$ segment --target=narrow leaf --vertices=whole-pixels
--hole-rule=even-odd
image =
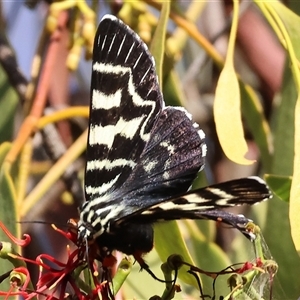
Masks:
[[[12,87],[9,82],[6,73],[0,65],[0,93],[1,97],[0,106],[1,115],[0,122],[0,143],[11,139],[13,132],[14,117],[16,109],[18,102],[18,95]]]
[[[294,147],[294,165],[290,202],[289,213],[291,228],[291,233],[295,247],[300,256],[300,217],[299,215],[300,207],[300,133],[300,80],[299,61],[297,57],[297,53],[299,49],[299,36],[298,29],[300,25],[300,17],[298,16],[278,2],[273,3],[268,3],[268,9],[276,22],[283,36],[289,57],[291,61],[291,67],[298,93],[295,111],[295,120],[294,124],[295,128]]]
[[[292,178],[288,176],[281,176],[270,174],[268,174],[264,176],[269,187],[275,195],[285,202],[289,202]]]
[[[297,100],[295,112],[295,140],[294,149],[295,153],[294,160],[294,170],[292,184],[291,188],[290,207],[289,214],[291,225],[291,232],[294,243],[297,251],[300,256],[300,214],[299,216],[300,208],[300,94]]]
[[[15,192],[12,179],[5,166],[4,160],[6,155],[11,147],[11,143],[5,142],[0,145],[0,200],[0,219],[2,223],[6,226],[13,235],[18,236],[19,230],[18,231],[19,226],[17,223],[17,218],[15,204]],[[7,260],[1,259],[0,264],[0,275],[5,273],[12,268],[12,264]],[[10,242],[9,238],[0,230],[0,242]],[[9,282],[6,279],[1,285],[1,290],[9,290],[10,286]]]
[[[278,272],[278,278],[281,284],[284,288],[285,295],[278,298],[281,299],[295,299],[299,297],[300,287],[296,279],[300,277],[300,262],[295,247],[299,251],[299,179],[299,119],[299,107],[298,103],[295,112],[295,101],[299,102],[299,95],[300,85],[298,63],[297,57],[299,57],[299,34],[300,18],[278,1],[256,1],[257,5],[262,9],[263,13],[267,16],[268,20],[276,33],[286,49],[289,56],[287,63],[293,74],[293,79],[286,77],[289,73],[285,72],[285,82],[283,83],[282,102],[279,109],[281,113],[278,120],[282,123],[276,123],[277,127],[275,137],[277,141],[275,145],[275,160],[272,166],[272,173],[277,174],[292,175],[292,168],[294,168],[293,181],[291,189],[290,206],[274,197],[268,208],[268,217],[265,230],[265,237],[274,257],[278,258],[279,269]],[[279,294],[283,289],[274,284],[274,293]],[[292,137],[295,128],[294,143],[294,150],[290,141]],[[284,253],[288,253],[288,255],[281,255]]]
[[[170,3],[171,2],[167,1],[162,4],[162,8],[159,21],[152,41],[151,44],[150,51],[154,57],[155,59],[156,66],[156,70],[160,86],[162,86],[162,78],[163,80],[162,70],[165,46],[167,22],[168,22],[170,10]]]
[[[244,137],[243,127],[241,117],[240,91],[239,86],[238,79],[233,66],[234,44],[236,35],[238,16],[238,2],[234,0],[234,7],[232,27],[231,30],[227,55],[224,67],[222,71],[217,85],[214,106],[214,116],[218,137],[222,148],[226,156],[233,161],[240,164],[249,165],[254,161],[249,160],[244,157],[248,150],[248,147]]]

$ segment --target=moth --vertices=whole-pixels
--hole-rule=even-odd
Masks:
[[[153,249],[153,224],[157,222],[182,219],[210,219],[226,223],[249,236],[245,226],[250,221],[246,217],[225,212],[220,209],[227,207],[245,204],[251,205],[271,197],[270,191],[263,180],[257,177],[244,178],[213,185],[192,191],[188,191],[198,172],[204,168],[206,152],[205,135],[186,110],[180,107],[165,106],[155,70],[155,62],[146,45],[134,31],[113,15],[105,15],[100,23],[95,37],[93,53],[89,126],[85,180],[85,201],[80,208],[80,219],[78,223],[78,239],[88,241],[92,240],[107,251],[118,250],[126,254],[132,255],[143,265],[141,255]]]

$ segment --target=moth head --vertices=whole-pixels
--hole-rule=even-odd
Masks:
[[[88,207],[89,202],[85,202],[80,209],[80,216],[77,226],[78,224],[78,239],[81,240],[85,240],[89,241],[94,240],[103,233],[104,230],[99,217],[95,212],[94,210]]]

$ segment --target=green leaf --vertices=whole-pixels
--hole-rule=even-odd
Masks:
[[[285,176],[281,176],[269,174],[266,174],[265,177],[267,183],[270,188],[274,194],[282,200],[286,202],[289,202],[290,195],[290,191],[292,179],[292,177]]]
[[[281,286],[284,286],[285,294],[279,299],[296,299],[300,293],[300,288],[297,282],[291,278],[300,278],[300,261],[294,246],[290,231],[289,208],[288,204],[278,199],[276,196],[268,202],[266,224],[264,230],[264,235],[271,251],[279,266],[277,276]],[[276,109],[276,114],[272,121],[274,129],[273,131],[274,137],[274,150],[273,163],[270,172],[271,174],[283,176],[292,176],[293,172],[294,146],[294,113],[297,94],[291,71],[287,63],[284,74],[281,95],[280,104]],[[275,295],[282,292],[280,286],[274,284],[274,291]],[[288,255],[282,255],[282,253],[288,253]]]
[[[217,272],[222,270],[226,268],[232,264],[232,263],[228,256],[216,243],[212,242],[216,239],[215,233],[215,229],[216,223],[213,221],[203,220],[195,222],[191,220],[187,220],[184,222],[187,226],[187,235],[189,238],[189,243],[191,250],[192,255],[195,261],[197,267],[205,271]],[[228,294],[229,290],[226,280],[221,276],[216,282],[215,290],[216,294],[216,299],[219,299],[219,296]],[[203,290],[204,294],[212,295],[212,289],[213,279],[205,275],[201,275],[202,285]],[[207,225],[213,228],[208,235],[206,231],[203,235],[203,225]]]
[[[181,83],[178,75],[175,70],[170,70],[168,74],[164,77],[164,81],[163,92],[164,98],[167,105],[178,106],[180,106],[178,105],[184,106],[184,101],[185,97],[183,94],[181,87]]]
[[[18,236],[18,230],[16,213],[15,206],[16,195],[15,192],[12,179],[5,166],[3,163],[6,155],[12,146],[8,143],[4,143],[0,145],[0,161],[1,165],[0,172],[0,220],[9,230],[13,235]],[[13,268],[12,264],[7,260],[1,260],[0,265],[0,275],[5,273]],[[8,291],[10,287],[8,280],[6,280],[0,284],[0,289]],[[0,229],[0,241],[10,242],[9,238]]]
[[[300,17],[279,1],[269,1],[271,2],[267,3],[267,8],[270,9],[270,7],[275,10],[276,14],[278,15],[280,19],[283,23],[284,27],[288,34],[288,38],[289,38],[292,45],[294,54],[299,61],[300,59],[300,46],[299,35]],[[277,15],[273,14],[274,19],[278,22],[278,20],[276,20],[276,16]],[[288,43],[286,46],[289,47]],[[291,49],[287,49],[288,51]],[[290,51],[289,54],[291,55]]]
[[[299,39],[299,35],[300,17],[295,14],[279,2],[273,2],[266,5],[266,6],[281,32],[291,63],[291,67],[297,89],[297,100],[295,110],[295,119],[294,126],[295,130],[294,145],[294,164],[293,177],[291,189],[290,206],[289,213],[292,238],[299,255],[300,255],[300,219],[299,215],[300,207],[300,137],[300,84],[299,57],[300,46]]]
[[[253,136],[256,143],[259,149],[261,155],[261,159],[264,169],[266,170],[270,169],[272,157],[271,154],[273,151],[272,136],[270,128],[268,122],[265,117],[263,108],[259,98],[251,87],[240,82],[241,100],[241,107],[242,111],[247,127],[250,131]]]
[[[153,279],[145,270],[141,270],[139,264],[135,263],[132,268],[130,274],[122,287],[122,294],[126,295],[125,299],[148,299],[155,295],[162,295],[165,285],[158,281]],[[163,274],[161,270],[161,266],[162,262],[158,256],[154,249],[143,258],[147,261],[146,262],[150,267],[152,272],[159,278],[164,279]],[[151,286],[151,288],[148,287]]]
[[[11,144],[9,142],[5,142],[1,144],[0,145],[0,165],[1,167],[3,163],[5,159],[5,158],[11,147]]]
[[[294,153],[294,164],[293,177],[291,189],[290,206],[289,214],[291,226],[291,232],[294,244],[300,256],[300,217],[299,213],[300,209],[300,93],[300,74],[298,66],[299,62],[299,52],[300,50],[299,35],[300,17],[295,14],[280,3],[270,4],[277,12],[283,22],[288,33],[287,36],[283,30],[284,39],[287,45],[287,49],[291,60],[293,73],[297,88],[298,94],[295,110],[295,121],[294,125],[295,130]]]
[[[276,276],[281,284],[274,285],[274,294],[280,294],[282,285],[286,295],[281,295],[280,299],[296,299],[300,294],[300,287],[297,281],[290,278],[300,278],[300,261],[293,243],[290,230],[289,209],[289,204],[275,197],[268,201],[266,220],[264,231],[264,235],[271,252],[279,265],[279,269]],[[284,73],[282,88],[281,93],[280,105],[276,108],[276,115],[273,117],[274,153],[272,166],[270,172],[272,175],[285,176],[292,176],[293,171],[294,147],[294,112],[297,94],[291,71],[286,63],[286,69]],[[286,252],[288,255],[281,255]]]
[[[299,93],[296,105],[295,116],[295,147],[294,154],[295,152],[294,161],[294,168],[292,184],[291,189],[290,203],[289,218],[290,216],[291,230],[292,238],[299,255],[300,255],[300,213],[299,215],[300,207],[300,95]]]
[[[174,221],[170,222],[162,223],[155,225],[155,229],[154,242],[155,248],[162,262],[166,262],[168,258],[171,254],[177,254],[181,255],[184,259],[184,261],[193,265],[194,265],[192,258],[189,253],[178,226],[178,224]],[[183,266],[179,271],[178,277],[183,281],[188,284],[198,288],[198,285],[194,277],[187,273],[188,267]]]
[[[162,70],[163,66],[163,62],[165,50],[165,43],[166,37],[167,23],[169,18],[170,8],[170,3],[170,1],[163,2],[159,21],[152,40],[150,48],[150,52],[151,52],[155,60],[156,66],[156,70],[160,86],[162,87],[162,83],[163,75]]]
[[[5,163],[3,163],[5,157],[11,147],[10,143],[3,143],[0,147],[0,162],[2,162],[0,170],[0,219],[4,224],[8,228],[12,234],[17,235],[16,216],[15,203],[16,199],[16,195],[12,178],[7,169]],[[0,235],[1,239],[5,236],[0,231]],[[6,241],[7,239],[6,235],[5,237]]]
[[[129,260],[125,258],[119,263],[119,264],[115,275],[113,279],[113,285],[114,295],[116,295],[119,290],[122,286],[128,276],[129,275],[132,268],[132,262]]]
[[[293,176],[292,188],[290,200],[290,207],[285,203],[275,197],[270,202],[268,206],[268,212],[267,221],[265,229],[265,237],[270,248],[279,265],[278,277],[285,291],[284,299],[295,299],[299,297],[300,291],[300,287],[296,279],[300,277],[300,261],[295,248],[300,248],[299,217],[299,182],[300,178],[299,165],[300,161],[299,126],[299,106],[297,103],[295,112],[295,105],[296,99],[299,98],[300,83],[299,60],[300,44],[299,34],[300,18],[286,7],[278,1],[255,1],[265,15],[287,51],[289,60],[288,63],[292,71],[293,79],[290,72],[286,71],[283,86],[282,97],[278,115],[278,122],[275,134],[275,145],[274,162],[271,172],[274,174]],[[274,293],[279,292],[281,289],[274,285]],[[289,91],[290,95],[285,94],[285,91]],[[291,235],[291,231],[293,236],[293,241]]]
[[[16,109],[18,102],[18,96],[16,92],[10,84],[6,74],[0,64],[0,98],[1,96],[0,107],[1,114],[0,123],[0,143],[10,140],[12,135],[13,131],[14,118]]]
[[[273,174],[283,176],[292,176],[293,172],[294,150],[294,134],[295,106],[297,97],[297,93],[292,74],[287,62],[284,73],[281,92],[277,100],[280,103],[278,107],[274,109],[274,114],[271,121],[273,130],[274,140],[274,152],[272,165],[272,169],[267,171]]]

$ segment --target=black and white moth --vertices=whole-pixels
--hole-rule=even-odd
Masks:
[[[78,239],[83,240],[92,240],[108,251],[117,250],[133,255],[138,259],[142,253],[149,252],[153,246],[153,231],[152,224],[159,221],[182,219],[209,219],[221,221],[234,227],[249,236],[245,226],[249,221],[245,216],[231,214],[218,209],[243,204],[253,204],[271,197],[270,192],[264,181],[257,177],[246,178],[230,181],[196,190],[187,192],[199,171],[203,169],[207,149],[204,132],[192,120],[186,110],[180,107],[166,107],[158,84],[154,60],[144,43],[135,32],[114,16],[105,15],[100,23],[94,40],[89,128],[85,182],[85,194],[86,200],[80,208],[80,219],[78,223]]]

